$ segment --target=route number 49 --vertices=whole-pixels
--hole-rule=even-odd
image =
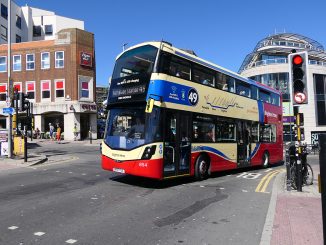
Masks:
[[[188,100],[190,104],[194,106],[195,105],[196,105],[198,101],[198,97],[199,97],[197,92],[196,90],[192,88],[192,89],[189,90],[188,96]]]

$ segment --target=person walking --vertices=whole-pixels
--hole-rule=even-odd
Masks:
[[[57,124],[57,128],[56,135],[57,143],[60,143],[61,141],[61,128],[59,124]]]
[[[49,122],[49,135],[51,140],[54,140],[53,136],[54,132],[54,127],[51,122],[50,124]]]
[[[77,123],[75,123],[74,126],[73,131],[74,137],[74,141],[76,141],[78,136]]]

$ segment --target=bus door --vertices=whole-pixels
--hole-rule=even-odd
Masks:
[[[238,161],[238,165],[242,167],[242,166],[246,166],[250,165],[250,159],[249,159],[251,147],[250,146],[250,125],[249,123],[240,121],[240,122],[237,123],[237,132],[238,136],[237,145],[238,151],[237,149]]]
[[[165,114],[164,141],[164,177],[174,176],[179,175],[185,174],[189,174],[190,167],[191,145],[191,117],[189,113],[174,111],[167,110]]]

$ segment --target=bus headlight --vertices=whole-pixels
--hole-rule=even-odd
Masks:
[[[154,153],[155,155],[156,145],[153,145],[151,146],[146,147],[143,154],[141,159],[149,159],[151,158]]]

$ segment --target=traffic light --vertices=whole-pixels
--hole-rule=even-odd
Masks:
[[[293,53],[288,56],[289,60],[290,68],[290,80],[292,91],[292,97],[293,105],[307,104],[308,102],[307,80],[308,72],[308,53],[306,52],[299,52],[297,53]]]
[[[30,105],[28,100],[25,99],[28,99],[29,96],[24,94],[25,93],[19,93],[19,111],[22,111],[20,112],[24,111],[29,110],[29,105]]]
[[[302,113],[298,113],[296,116],[296,121],[294,129],[295,129],[295,135],[296,141],[304,141],[305,139],[304,126],[303,128],[304,124],[304,114]]]

